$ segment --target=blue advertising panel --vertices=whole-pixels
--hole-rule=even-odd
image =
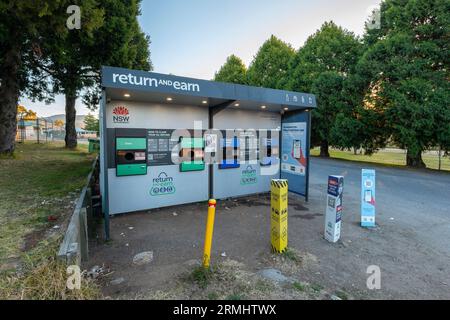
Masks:
[[[375,183],[376,181],[375,179],[376,175],[375,170],[366,169],[362,169],[361,190],[361,223],[362,227],[376,227],[375,221],[376,207]]]
[[[289,191],[296,193],[303,196],[307,197],[307,184],[309,157],[309,112],[295,112],[285,116],[282,121],[282,135],[281,140],[282,144],[281,153],[281,179],[287,179],[289,182]]]

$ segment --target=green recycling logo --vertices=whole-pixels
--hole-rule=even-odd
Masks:
[[[256,184],[257,182],[257,171],[250,165],[249,165],[242,171],[241,176],[241,180],[240,184],[243,185],[249,185]]]
[[[176,190],[175,187],[173,178],[168,176],[165,172],[161,172],[158,176],[158,178],[153,179],[153,184],[150,190],[150,195],[153,196],[158,196],[174,194]]]

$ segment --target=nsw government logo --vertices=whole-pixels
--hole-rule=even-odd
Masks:
[[[150,190],[150,195],[153,196],[157,196],[173,194],[175,193],[174,179],[173,178],[168,176],[165,172],[161,172],[158,176],[158,177],[153,179],[153,184]]]
[[[129,123],[130,116],[129,115],[129,109],[123,106],[118,106],[113,109],[113,122],[116,123]]]

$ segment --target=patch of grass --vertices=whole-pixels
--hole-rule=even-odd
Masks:
[[[53,216],[57,219],[56,223],[70,214],[72,203],[78,196],[81,189],[85,183],[95,155],[90,155],[83,151],[65,149],[62,143],[47,144],[25,143],[17,145],[14,158],[0,160],[0,264],[7,259],[15,259],[19,257],[25,245],[24,241],[25,236],[53,225],[47,221],[49,216]]]
[[[335,292],[335,295],[341,299],[344,300],[348,300],[348,296],[346,292],[342,291],[339,290]]]
[[[292,287],[296,290],[300,292],[304,292],[306,290],[306,286],[303,284],[298,282],[294,282],[292,285]]]
[[[269,292],[273,289],[273,285],[268,281],[264,280],[258,280],[255,285],[255,289],[263,293]]]
[[[282,256],[289,260],[290,260],[297,263],[298,262],[300,262],[300,260],[296,253],[292,250],[293,249],[288,248],[282,253]]]
[[[235,301],[244,300],[245,296],[242,294],[238,293],[234,293],[229,295],[228,295],[225,300],[230,300]]]
[[[200,288],[205,289],[208,285],[212,279],[213,275],[213,270],[208,268],[204,268],[203,266],[200,266],[195,268],[189,276],[189,279],[193,282],[197,284]]]
[[[85,183],[95,156],[86,153],[84,146],[74,150],[65,149],[63,143],[38,144],[34,143],[17,144],[14,156],[0,159],[0,298],[7,299],[87,299],[98,295],[89,282],[84,281],[85,286],[81,290],[70,292],[66,291],[66,266],[57,261],[56,254],[60,238],[45,239],[58,236],[63,230],[47,232],[55,224],[62,225],[72,213],[75,201]]]
[[[219,296],[216,292],[209,292],[207,296],[209,300],[218,300]]]
[[[356,155],[351,151],[343,151],[334,149],[330,149],[330,156],[333,158],[345,160],[361,162],[376,163],[385,165],[398,166],[406,166],[406,154],[403,152],[398,150],[388,149],[382,150],[370,156],[358,154]],[[438,170],[438,155],[430,152],[425,152],[422,156],[423,160],[428,168]],[[441,169],[445,171],[450,171],[450,157],[441,157]],[[316,148],[311,151],[311,156],[319,156],[320,152],[320,148]]]
[[[314,283],[310,285],[310,287],[313,291],[317,293],[323,290],[323,286]]]
[[[100,289],[95,283],[88,279],[82,277],[81,290],[68,290],[66,285],[67,281],[67,265],[57,260],[56,253],[62,236],[58,236],[53,238],[42,241],[35,249],[24,255],[23,259],[22,270],[19,274],[15,273],[3,272],[0,276],[0,299],[19,300],[76,300],[97,299],[101,297]]]

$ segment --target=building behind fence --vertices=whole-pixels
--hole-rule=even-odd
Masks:
[[[22,143],[26,141],[34,141],[38,143],[43,143],[55,140],[55,127],[53,121],[50,121],[44,118],[38,118],[34,119],[19,118],[17,122],[17,128],[16,141]]]
[[[65,137],[65,130],[63,127],[59,127],[55,126],[54,122],[48,119],[44,118],[29,119],[19,118],[17,124],[16,142],[22,143],[26,141],[30,141],[38,143],[43,143],[55,141],[64,141]],[[78,140],[79,139],[97,138],[97,132],[85,130],[80,128],[76,128],[77,136]]]

